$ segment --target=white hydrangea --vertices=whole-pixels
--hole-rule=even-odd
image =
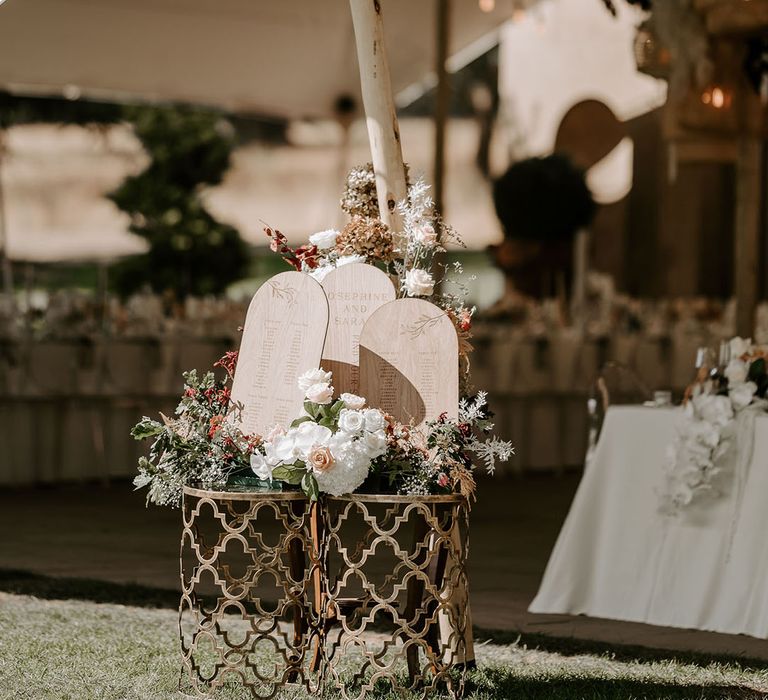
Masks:
[[[370,466],[370,460],[363,445],[358,441],[354,440],[349,434],[339,431],[330,438],[328,445],[334,458],[334,464],[330,469],[315,474],[320,491],[335,496],[340,496],[354,492],[365,480],[368,474]]]

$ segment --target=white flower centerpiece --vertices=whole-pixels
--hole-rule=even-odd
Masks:
[[[250,462],[255,475],[265,481],[278,480],[288,484],[300,484],[305,493],[315,501],[321,492],[337,496],[353,492],[359,488],[368,476],[373,461],[387,452],[386,419],[381,410],[365,407],[365,398],[346,393],[333,401],[332,373],[319,369],[308,371],[299,378],[299,386],[305,392],[304,415],[297,418],[287,430],[277,425],[254,450]]]

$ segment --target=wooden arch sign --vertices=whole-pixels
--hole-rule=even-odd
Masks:
[[[453,419],[458,418],[458,338],[454,325],[443,310],[431,303],[421,299],[407,298],[387,303],[374,312],[365,324],[360,340],[360,391],[368,400],[369,405],[380,408],[402,422],[421,426],[425,421],[437,419],[443,412]]]
[[[307,274],[291,271],[275,275],[260,287],[251,301],[246,317],[232,389],[232,401],[241,403],[243,408],[240,418],[242,431],[248,434],[265,434],[275,423],[286,427],[301,414],[304,396],[297,384],[298,376],[320,365],[328,323],[328,304],[321,285]]]
[[[359,344],[361,332],[368,318],[382,305],[395,299],[396,293],[393,283],[385,272],[370,264],[355,263],[339,267],[327,274],[322,283],[328,300],[329,312],[329,321],[322,362],[323,368],[333,372],[333,382],[337,395],[346,392],[359,394]]]

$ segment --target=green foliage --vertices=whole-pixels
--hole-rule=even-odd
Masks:
[[[129,122],[152,161],[145,171],[127,178],[109,197],[118,207],[129,215],[131,232],[144,238],[149,246],[148,253],[127,259],[115,267],[113,279],[119,293],[128,294],[148,284],[157,292],[172,292],[178,299],[188,295],[220,294],[230,284],[247,274],[248,250],[235,228],[217,221],[204,207],[199,195],[201,187],[218,185],[229,166],[234,143],[234,133],[231,126],[221,114],[185,106],[131,106],[54,98],[25,98],[0,91],[0,128],[33,123],[58,123],[95,126]]]
[[[243,485],[242,478],[249,478],[247,485],[271,486],[258,480],[253,484],[253,474],[250,468],[251,438],[242,434],[235,421],[227,420],[230,414],[239,410],[239,404],[232,405],[228,384],[233,376],[237,353],[229,353],[214,365],[227,369],[227,376],[219,381],[211,371],[199,376],[195,369],[184,374],[185,390],[172,419],[161,414],[162,422],[144,416],[130,431],[135,440],[152,440],[147,456],[140,457],[134,484],[136,488],[147,488],[147,502],[162,505],[179,506],[184,485],[199,483],[212,485],[232,483]]]
[[[312,501],[317,501],[319,497],[320,493],[318,482],[312,472],[306,471],[301,481],[302,489],[307,496]]]
[[[291,465],[282,465],[275,468],[272,473],[273,480],[282,481],[292,485],[302,484],[304,475],[307,473],[306,468],[302,463],[299,462]]]
[[[126,115],[133,124],[136,134],[152,160],[146,170],[127,179],[109,198],[131,217],[130,231],[146,239],[150,247],[146,254],[128,261],[117,270],[117,283],[122,293],[131,293],[148,281],[156,292],[173,291],[177,296],[219,294],[246,272],[248,251],[235,228],[216,221],[205,209],[199,195],[200,186],[219,184],[228,167],[234,141],[226,123],[219,115],[187,107],[163,108],[135,107],[126,109]]]
[[[125,108],[121,105],[60,98],[45,98],[16,96],[0,90],[0,128],[6,128],[17,125],[42,123],[71,124],[84,126],[89,125],[104,125],[118,123],[125,119],[124,112]]]

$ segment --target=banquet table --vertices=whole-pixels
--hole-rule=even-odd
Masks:
[[[682,413],[680,408],[618,406],[609,408],[595,453],[588,465],[546,569],[539,591],[528,610],[533,613],[573,614],[768,638],[768,421],[768,415],[757,416],[751,459],[746,459],[727,478],[720,497],[692,504],[675,515],[661,514],[659,494],[664,485],[664,463]]]

